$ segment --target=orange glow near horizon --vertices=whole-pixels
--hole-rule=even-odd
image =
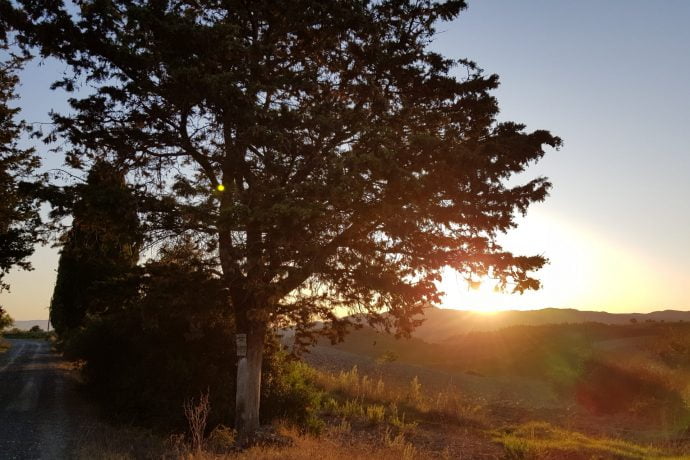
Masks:
[[[683,271],[669,267],[636,249],[629,248],[607,235],[600,235],[591,230],[568,225],[563,220],[540,213],[532,213],[522,221],[519,227],[504,237],[500,242],[506,250],[525,255],[544,254],[551,262],[534,275],[542,281],[542,289],[519,294],[494,292],[495,281],[484,279],[478,289],[469,288],[463,277],[448,268],[439,287],[445,294],[441,307],[482,312],[494,312],[502,310],[528,310],[552,307],[617,312],[643,312],[669,308],[682,309],[690,307],[682,304]]]
[[[463,278],[451,270],[446,270],[439,288],[446,294],[440,307],[492,313],[502,310],[528,310],[552,307],[615,312],[645,312],[667,309],[690,310],[686,288],[690,279],[687,268],[673,266],[656,254],[651,255],[638,248],[627,247],[620,235],[606,235],[577,225],[566,219],[542,212],[538,208],[520,221],[520,226],[500,240],[505,249],[522,255],[543,254],[552,262],[535,275],[543,283],[543,289],[520,294],[494,293],[491,280],[487,280],[476,290],[469,289]],[[7,277],[13,290],[1,294],[0,302],[16,320],[44,319],[48,317],[47,308],[54,284],[58,255],[54,248],[39,247],[32,260],[36,270],[29,272],[16,270]]]

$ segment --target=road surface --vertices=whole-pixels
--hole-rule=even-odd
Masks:
[[[84,405],[76,392],[76,386],[69,372],[62,367],[59,356],[51,351],[50,343],[40,340],[9,340],[13,346],[3,354],[0,354],[0,459],[58,459],[69,458],[71,447],[76,443],[86,427]]]

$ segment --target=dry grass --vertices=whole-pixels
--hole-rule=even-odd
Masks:
[[[415,376],[407,385],[393,385],[380,378],[372,378],[366,375],[360,375],[356,365],[351,370],[346,372],[332,373],[316,370],[312,375],[317,386],[323,388],[326,392],[346,398],[343,415],[351,415],[355,413],[371,411],[365,402],[380,404],[393,405],[405,411],[413,412],[419,417],[436,419],[440,416],[444,419],[449,421],[482,425],[487,421],[487,412],[483,401],[464,397],[457,388],[449,387],[444,390],[435,392],[427,392]],[[347,404],[363,406],[361,410],[356,407],[348,409]]]
[[[383,430],[378,436],[365,443],[352,432],[349,423],[343,421],[338,425],[334,425],[320,436],[306,435],[293,428],[281,425],[277,429],[279,434],[293,440],[290,446],[257,446],[241,452],[231,452],[233,439],[231,431],[225,429],[218,435],[211,435],[207,441],[206,449],[198,451],[191,448],[182,436],[174,436],[164,439],[145,430],[131,427],[117,427],[101,424],[87,433],[70,457],[77,459],[131,460],[143,458],[183,459],[192,460],[232,459],[339,460],[365,459],[404,460],[431,458],[431,454],[421,452],[412,445],[403,433],[394,434],[391,430]],[[220,453],[224,448],[227,453]]]
[[[418,381],[414,378],[407,389],[387,388],[381,380],[374,381],[358,374],[357,369],[337,375],[326,374],[310,369],[305,369],[318,386],[338,391],[339,397],[326,399],[319,413],[329,422],[320,435],[306,434],[297,427],[290,427],[284,424],[278,426],[279,435],[293,440],[291,445],[255,447],[242,452],[235,452],[233,431],[223,427],[215,429],[205,440],[192,436],[176,435],[163,439],[149,432],[129,427],[116,427],[101,425],[86,435],[78,447],[74,458],[102,458],[116,460],[140,458],[178,458],[197,459],[224,458],[250,459],[311,459],[315,458],[336,459],[387,459],[440,458],[435,448],[425,450],[413,444],[412,438],[418,436],[417,423],[407,416],[404,409],[429,410],[433,401],[440,401],[439,397],[426,398]],[[443,443],[442,434],[438,432],[436,444]],[[195,405],[190,404],[187,411]]]
[[[517,427],[504,429],[494,433],[494,440],[500,443],[504,446],[507,458],[515,459],[536,458],[572,458],[568,455],[575,454],[582,455],[582,458],[603,458],[658,459],[687,458],[688,452],[669,452],[653,446],[646,446],[619,439],[588,436],[581,433],[565,430],[544,422],[529,422]]]
[[[211,446],[212,434],[207,441],[204,450],[196,451],[190,448],[181,435],[163,439],[143,430],[130,427],[116,427],[101,425],[88,434],[71,458],[82,459],[129,460],[148,458],[197,460],[223,459],[230,460],[315,460],[338,460],[369,459],[396,460],[464,458],[480,458],[495,459],[575,459],[604,458],[665,460],[689,458],[687,452],[642,445],[618,439],[590,436],[556,427],[544,422],[531,422],[515,427],[494,431],[494,440],[503,447],[503,452],[492,449],[478,449],[472,452],[446,449],[430,450],[415,443],[416,432],[405,433],[387,428],[370,431],[367,436],[355,430],[345,418],[337,424],[332,425],[320,436],[305,434],[285,425],[278,425],[277,430],[279,434],[291,440],[291,446],[257,446],[241,452],[234,451],[232,431],[225,429],[218,435],[215,448]]]
[[[392,459],[399,460],[435,458],[545,458],[549,459],[622,458],[647,458],[651,459],[690,458],[682,446],[661,445],[653,446],[605,436],[591,436],[592,430],[584,429],[580,432],[544,422],[531,422],[507,427],[493,416],[480,401],[470,401],[453,388],[436,392],[426,390],[415,377],[406,384],[390,384],[382,379],[361,375],[356,367],[347,372],[331,373],[316,370],[304,365],[304,376],[326,392],[316,413],[327,425],[319,435],[305,434],[303,430],[283,424],[277,426],[278,437],[292,441],[283,445],[259,446],[240,452],[235,451],[233,431],[220,426],[204,439],[195,443],[203,449],[193,447],[189,437],[178,435],[163,439],[148,432],[131,428],[116,428],[103,425],[87,435],[73,458],[93,458],[119,460],[143,458],[177,458],[193,460],[220,459],[261,459],[312,460]]]
[[[250,459],[263,460],[349,460],[356,459],[407,460],[431,458],[431,454],[420,452],[401,434],[394,435],[389,431],[384,431],[374,443],[365,443],[358,439],[356,443],[351,436],[350,426],[346,423],[333,427],[321,436],[317,436],[300,434],[297,430],[282,426],[278,430],[280,434],[292,439],[292,445],[276,447],[259,446],[240,452],[227,454],[220,457],[216,454],[204,452],[187,457],[191,460],[229,459],[246,460]]]

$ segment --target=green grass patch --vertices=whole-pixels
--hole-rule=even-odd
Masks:
[[[672,454],[663,452],[657,448],[635,444],[624,440],[616,439],[591,437],[577,432],[568,431],[551,425],[545,422],[529,422],[519,426],[496,431],[492,433],[494,440],[503,445],[507,458],[520,459],[539,458],[549,454],[572,452],[585,452],[597,455],[614,456],[618,458],[645,459],[673,458]]]

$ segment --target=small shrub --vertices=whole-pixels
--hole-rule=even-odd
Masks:
[[[376,359],[377,364],[382,364],[391,363],[396,361],[399,359],[399,355],[396,352],[388,350]]]
[[[325,414],[329,414],[334,415],[339,413],[340,406],[339,405],[337,401],[333,398],[328,398],[323,402],[322,406],[322,410]]]
[[[198,402],[192,398],[184,402],[184,412],[187,420],[190,437],[190,443],[193,451],[200,452],[203,446],[204,442],[205,433],[208,417],[210,410],[209,393],[208,392],[200,394]]]
[[[234,430],[223,425],[218,425],[212,430],[207,439],[206,442],[207,449],[212,452],[218,454],[224,454],[232,451],[235,445],[235,432]]]
[[[265,398],[263,398],[261,407],[263,420],[282,419],[295,424],[307,431],[318,434],[325,424],[318,418],[318,413],[321,408],[324,394],[314,383],[314,370],[302,362],[288,360],[287,356],[280,352],[273,355],[273,361],[270,365],[271,373],[265,374],[264,387]]]
[[[377,425],[381,423],[385,420],[385,407],[381,405],[373,404],[375,405],[370,405],[366,407],[365,415],[368,422],[372,425]]]
[[[349,371],[341,371],[338,376],[337,381],[337,389],[342,391],[345,390],[353,391],[359,394],[360,383],[358,369],[356,365]]]
[[[388,421],[392,426],[397,428],[401,432],[405,433],[413,431],[416,428],[417,424],[416,422],[405,422],[405,413],[399,414],[397,404],[391,403],[389,407],[389,414]]]
[[[416,403],[421,402],[422,396],[422,386],[416,375],[410,382],[408,397],[410,401]]]
[[[361,402],[355,398],[351,400],[347,400],[344,404],[340,406],[340,411],[341,415],[351,418],[356,417],[364,417],[364,408]]]
[[[376,385],[375,394],[378,396],[380,396],[384,394],[385,389],[385,385],[382,379],[380,378],[379,378]]]

